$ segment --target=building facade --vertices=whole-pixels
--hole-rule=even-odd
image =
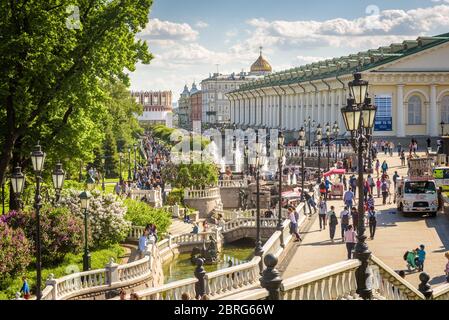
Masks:
[[[202,121],[202,91],[198,90],[195,83],[194,83],[190,92],[190,96],[191,102],[190,100],[191,108],[191,113],[190,118],[192,122],[195,121]]]
[[[156,124],[163,124],[170,127],[172,126],[172,91],[141,91],[137,92],[130,92],[135,101],[143,106],[143,114],[137,117],[140,124],[144,126],[150,126]]]
[[[230,101],[231,123],[241,127],[281,128],[287,131],[297,131],[303,126],[304,120],[310,118],[321,124],[337,122],[343,133],[345,128],[340,110],[345,106],[349,95],[348,84],[353,78],[353,73],[357,71],[362,73],[363,79],[370,81],[369,94],[378,109],[375,124],[374,135],[380,137],[438,136],[441,132],[440,122],[449,123],[449,33],[434,37],[419,37],[418,39],[362,52],[343,57],[327,60],[272,74],[261,79],[241,86],[227,95]]]
[[[203,108],[202,119],[203,123],[212,124],[229,124],[231,121],[230,100],[225,95],[230,92],[239,89],[241,85],[260,79],[264,76],[269,75],[272,71],[272,66],[262,57],[262,50],[258,59],[252,65],[249,73],[247,72],[242,72],[238,74],[223,75],[218,73],[209,76],[209,78],[205,79],[201,82],[202,94],[202,110]]]
[[[178,127],[184,129],[189,130],[192,128],[191,115],[191,106],[190,91],[187,86],[186,84],[183,91],[184,92],[182,92],[178,101],[178,113],[177,111],[178,119]]]

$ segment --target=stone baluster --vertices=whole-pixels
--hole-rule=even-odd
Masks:
[[[430,277],[426,272],[422,272],[419,276],[419,280],[422,282],[419,285],[419,291],[425,296],[427,300],[430,300],[431,299],[433,295],[433,291],[431,287],[428,282],[430,281]]]
[[[46,286],[52,286],[51,296],[51,300],[57,300],[58,294],[58,290],[57,281],[58,280],[54,279],[54,274],[51,273],[48,277],[46,281]]]

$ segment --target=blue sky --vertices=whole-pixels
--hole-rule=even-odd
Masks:
[[[277,71],[331,57],[335,57],[377,47],[406,39],[414,39],[421,35],[433,35],[449,32],[449,0],[341,0],[337,1],[269,0],[154,0],[147,27],[137,36],[147,41],[155,58],[149,66],[137,65],[137,70],[131,74],[131,90],[173,90],[173,100],[177,100],[185,84],[191,85],[193,81],[199,82],[217,69],[216,64],[220,64],[219,68],[221,73],[247,71],[252,63],[258,57],[258,46],[264,46],[264,55],[272,65],[273,69]]]

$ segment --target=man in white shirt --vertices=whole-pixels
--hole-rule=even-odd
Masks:
[[[147,243],[149,232],[148,228],[147,230],[146,228],[143,234],[139,239],[139,243],[138,247],[139,257],[141,260],[143,257],[147,247]]]

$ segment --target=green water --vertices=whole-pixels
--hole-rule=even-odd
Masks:
[[[245,263],[252,259],[254,255],[254,240],[243,239],[231,244],[225,244],[221,253],[220,251],[220,262],[215,265],[204,265],[206,272],[211,272],[223,269],[229,267],[229,261],[231,260],[233,266]],[[195,265],[191,263],[190,257],[190,253],[185,253],[179,255],[172,261],[163,265],[164,279],[164,283],[166,283],[189,278],[194,277],[194,271],[196,267]]]

